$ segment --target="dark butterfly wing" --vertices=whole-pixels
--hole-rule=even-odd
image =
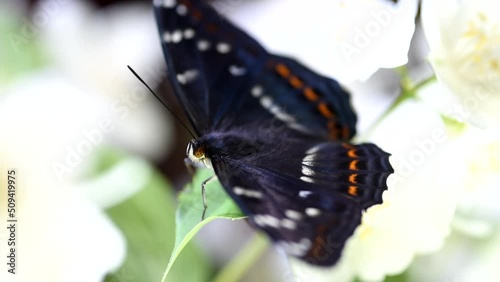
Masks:
[[[235,158],[213,156],[212,161],[216,174],[228,193],[249,217],[251,223],[257,228],[264,231],[277,244],[283,246],[287,253],[313,264],[323,266],[331,266],[338,260],[345,243],[360,223],[362,210],[382,202],[382,192],[387,189],[386,182],[387,178],[393,171],[388,160],[389,155],[372,144],[353,145],[342,143],[322,143],[312,144],[295,140],[277,145],[265,143],[253,148],[253,153],[246,156],[239,155]]]
[[[227,112],[220,127],[226,129],[242,124],[246,124],[256,119],[256,112],[259,119],[275,127],[280,127],[325,140],[349,140],[355,134],[356,116],[351,107],[348,93],[334,80],[318,75],[295,61],[284,57],[270,55],[264,69],[259,73],[252,86],[245,95],[243,102],[244,112]]]
[[[264,63],[267,53],[254,40],[223,20],[212,8],[200,1],[178,0],[180,1],[171,0],[167,1],[155,1],[155,10],[169,74],[169,79],[179,100],[180,100],[198,133],[202,134],[213,128],[215,121],[221,116],[248,85]],[[236,76],[229,80],[229,72],[239,65],[245,65],[247,76],[243,77]]]
[[[155,10],[167,65],[169,70],[169,79],[178,98],[183,105],[198,134],[202,134],[216,130],[223,131],[252,122],[273,123],[295,133],[304,134],[322,139],[349,140],[355,133],[356,116],[351,108],[348,95],[334,80],[318,75],[295,61],[287,58],[268,54],[260,44],[219,15],[214,9],[200,0],[165,0],[155,2]]]

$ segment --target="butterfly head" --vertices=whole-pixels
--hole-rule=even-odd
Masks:
[[[189,142],[187,147],[186,154],[193,164],[199,167],[206,167],[210,168],[212,167],[211,160],[206,155],[206,148],[204,144],[198,140],[193,139]]]

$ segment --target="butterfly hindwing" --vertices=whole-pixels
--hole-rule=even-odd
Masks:
[[[238,169],[242,172],[252,174],[252,179],[233,174],[227,165],[217,163],[216,168],[219,179],[233,198],[248,216],[251,224],[258,229],[263,231],[277,244],[284,248],[287,254],[307,261],[316,265],[332,265],[338,260],[346,240],[351,236],[355,229],[360,223],[361,209],[353,202],[346,198],[340,197],[330,190],[318,191],[304,186],[309,186],[286,177],[268,179],[272,174],[249,167]],[[287,187],[292,191],[298,192],[292,194],[283,192],[279,187]]]
[[[345,143],[335,143],[329,142],[317,143],[305,142],[299,139],[284,140],[278,144],[273,143],[265,129],[261,129],[255,139],[244,133],[223,135],[217,136],[222,149],[220,154],[211,158],[215,171],[224,187],[229,194],[249,217],[253,225],[262,230],[278,244],[283,246],[289,254],[318,265],[333,265],[339,257],[345,242],[359,224],[362,210],[382,201],[381,195],[387,187],[385,182],[392,171],[388,160],[389,155],[372,144],[352,145]]]

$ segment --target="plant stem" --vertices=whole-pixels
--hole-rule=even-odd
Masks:
[[[434,75],[430,77],[423,80],[416,84],[413,83],[410,78],[406,67],[400,67],[395,69],[401,76],[401,91],[399,95],[388,108],[369,128],[361,137],[357,138],[356,137],[357,141],[362,141],[366,140],[370,137],[377,126],[389,115],[403,102],[409,99],[416,99],[418,90],[428,84],[436,80],[436,78]]]
[[[213,281],[216,282],[233,282],[240,281],[243,276],[255,263],[262,255],[266,251],[268,246],[268,239],[261,234],[256,233],[251,239],[236,256],[233,260],[228,263],[217,275]]]

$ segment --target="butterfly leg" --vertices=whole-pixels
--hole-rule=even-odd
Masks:
[[[213,175],[205,180],[201,183],[201,187],[202,197],[204,208],[202,215],[201,221],[203,221],[204,220],[206,211],[208,207],[207,205],[205,189],[206,185],[211,182],[217,179],[216,175]]]
[[[188,158],[184,158],[184,163],[188,172],[191,175],[189,176],[193,176],[194,175],[194,171],[195,167],[192,161]]]

